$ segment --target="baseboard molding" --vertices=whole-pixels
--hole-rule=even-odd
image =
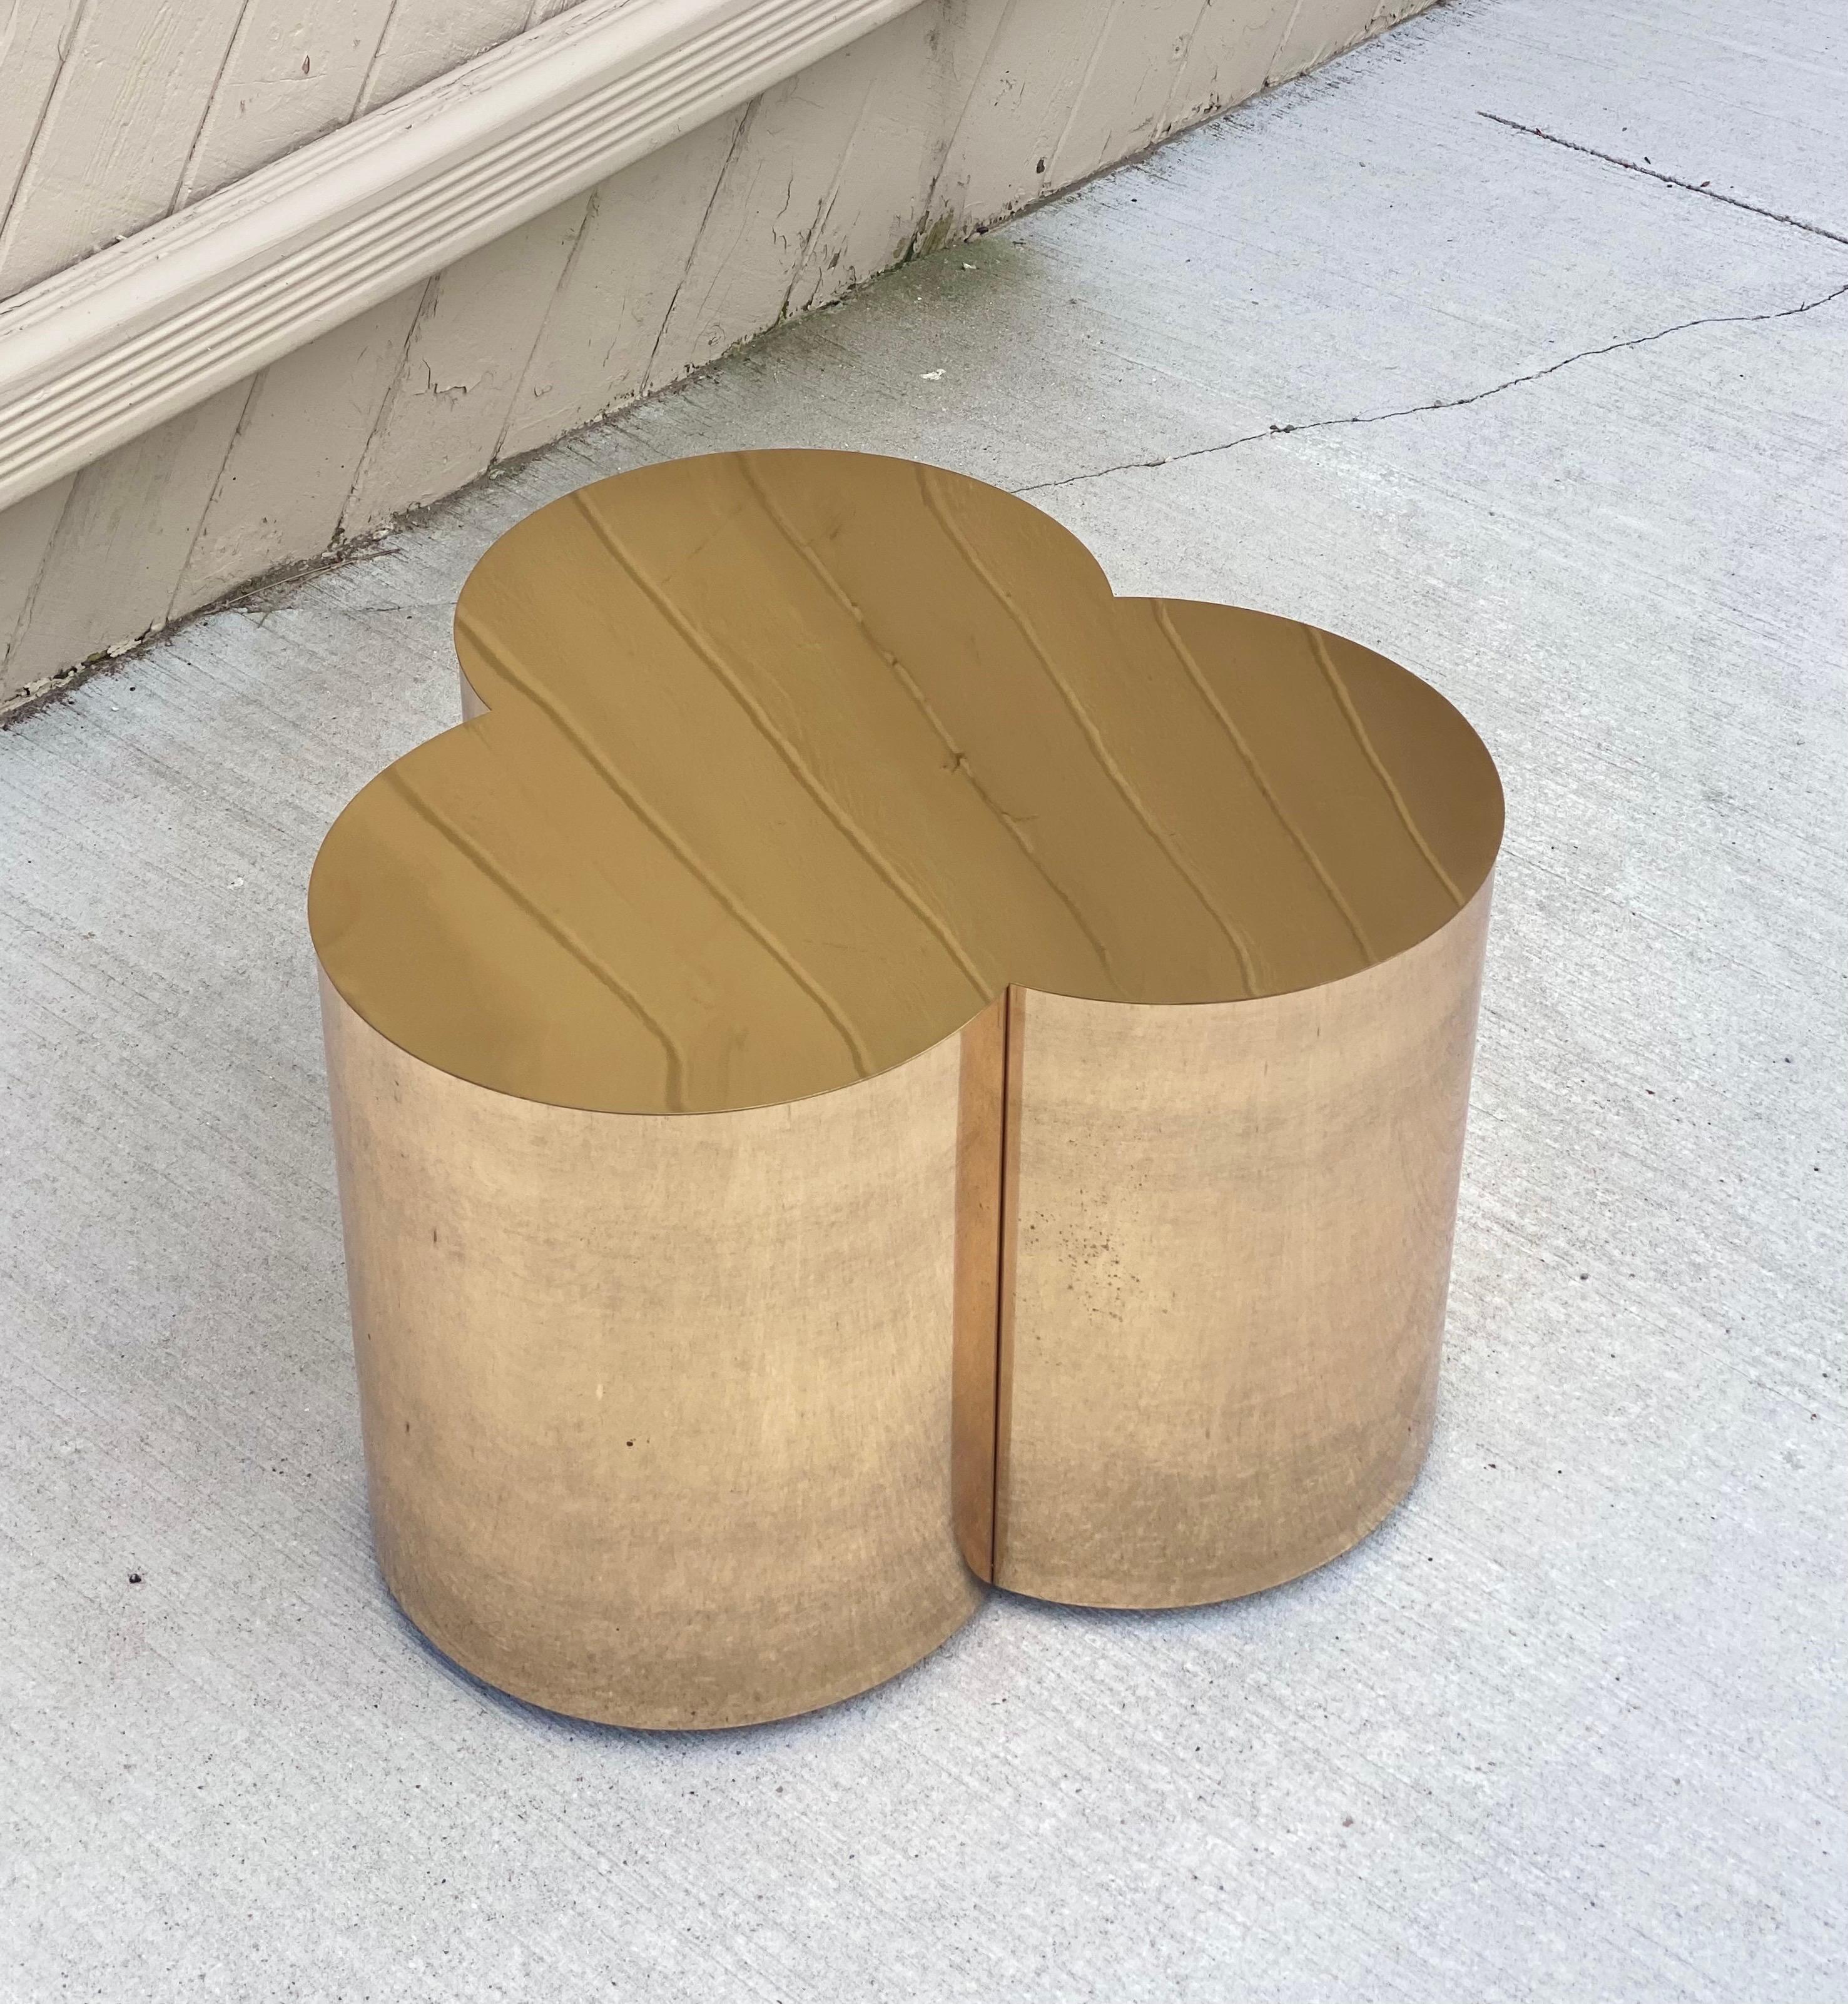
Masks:
[[[32,707],[180,619],[364,540],[406,510],[449,495],[488,469],[654,394],[777,323],[830,303],[920,250],[956,243],[1391,26],[1429,0],[589,0],[551,24],[0,307],[0,457],[12,505],[0,507],[0,722]],[[695,18],[733,37],[726,75],[694,51]],[[522,110],[488,84],[517,76]]]
[[[0,508],[19,502],[728,110],[916,4],[916,0],[592,0],[23,293],[0,307]]]

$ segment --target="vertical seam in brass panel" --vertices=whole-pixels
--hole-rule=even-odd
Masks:
[[[1003,1528],[1010,1435],[1015,1260],[1014,1241],[1018,1216],[1018,1158],[1021,1063],[1024,1045],[1025,1011],[1023,991],[1011,984],[1003,996],[1003,1071],[1001,1104],[1000,1188],[998,1200],[994,1429],[989,1578],[998,1585],[1003,1554]]]
[[[998,1344],[1002,1116],[1005,1088],[1005,990],[962,1032],[958,1092],[957,1171],[952,1403],[952,1487],[958,1540],[970,1569],[986,1580],[993,1568],[997,1354]]]

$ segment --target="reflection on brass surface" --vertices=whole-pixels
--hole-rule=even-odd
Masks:
[[[615,1112],[710,1112],[784,1102],[868,1078],[954,1032],[1009,983],[1092,1000],[1173,1004],[1285,993],[1353,973],[1415,943],[1455,913],[1488,872],[1499,838],[1501,801],[1491,764],[1464,721],[1429,688],[1369,651],[1292,622],[1219,606],[1114,598],[1089,554],[1047,516],[981,483],[907,463],[843,454],[784,452],[675,461],[604,482],[540,510],[493,546],[462,591],[455,628],[465,675],[491,713],[398,759],[345,810],[317,862],[310,906],[317,949],[335,988],[381,1034],[460,1078],[551,1104]]]
[[[808,1708],[864,1689],[925,1655],[973,1613],[980,1592],[958,1555],[950,1491],[958,1045],[952,1039],[851,1093],[706,1119],[595,1116],[492,1092],[424,1064],[378,1035],[328,987],[323,992],[373,1521],[382,1571],[406,1612],[449,1655],[500,1687],[551,1708],[640,1727],[730,1726]]]
[[[1003,1312],[1002,1233],[1005,1204],[1006,1041],[1011,997],[1005,993],[971,1021],[961,1034],[956,1209],[952,1500],[956,1526],[964,1559],[984,1579],[994,1577],[995,1475],[1001,1424],[998,1339]]]
[[[1347,1550],[1401,1500],[1425,1458],[1434,1403],[1488,898],[1485,887],[1453,922],[1391,961],[1336,983],[1254,1002],[1142,1011],[1036,993],[1027,1000],[1010,1358],[1012,1411],[996,1582],[1016,1592],[1090,1604],[1145,1608],[1215,1601],[1281,1583]]]
[[[1111,1605],[1171,1605],[1254,1590],[1316,1564],[1360,1536],[1409,1486],[1428,1434],[1500,787],[1475,734],[1436,692],[1374,653],[1296,622],[1210,604],[1116,598],[1082,545],[1024,502],[954,474],[862,455],[781,451],[671,462],[601,482],[539,510],[496,542],[464,587],[455,629],[471,721],[398,759],[349,804],[316,862],[310,918],[324,972],[376,1529],[387,1578],[413,1617],[461,1662],[542,1703],[635,1724],[730,1723],[825,1703],[915,1659],[973,1606],[969,1569],[1017,1590]]]

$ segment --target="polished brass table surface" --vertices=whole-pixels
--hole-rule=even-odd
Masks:
[[[900,1063],[956,1030],[1010,983],[1092,1000],[1180,1004],[1278,994],[1348,976],[1411,947],[1451,919],[1485,880],[1500,838],[1502,798],[1492,762],[1463,718],[1430,688],[1374,653],[1298,622],[1219,605],[1117,597],[1083,545],[1039,510],[977,481],[906,462],[835,453],[770,452],[671,462],[601,483],[544,507],[497,541],[467,582],[455,623],[463,674],[489,715],[399,759],[339,817],[314,869],[310,920],[327,976],[354,1010],[403,1049],[464,1080],[552,1104],[601,1110],[707,1112],[781,1102],[850,1084]]]
[[[375,1536],[391,1587],[425,1631],[471,1669],[542,1704],[634,1725],[735,1725],[830,1702],[915,1662],[975,1610],[986,1582],[1098,1606],[1175,1606],[1259,1590],[1324,1561],[1372,1529],[1414,1480],[1430,1434],[1501,788],[1466,720],[1429,686],[1367,648],[1289,619],[1215,604],[1117,597],[1082,544],[1022,500],[942,470],[858,454],[794,451],[715,455],[626,473],[543,507],[493,546],[464,587],[455,622],[467,722],[395,762],[341,814],[316,862],[309,906],[322,985]]]

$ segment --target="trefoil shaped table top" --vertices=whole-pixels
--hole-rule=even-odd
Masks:
[[[601,482],[542,508],[495,543],[461,593],[455,632],[465,679],[489,714],[398,759],[339,817],[315,867],[310,911],[318,954],[333,985],[366,1021],[415,1056],[477,1084],[555,1105],[621,1112],[711,1112],[791,1101],[873,1076],[953,1034],[1009,984],[1099,1001],[1177,1004],[1280,994],[1349,976],[1413,946],[1454,916],[1485,880],[1499,845],[1503,808],[1495,768],[1468,723],[1432,689],[1376,653],[1299,622],[1216,604],[1117,597],[1083,545],[1039,510],[977,481],[901,461],[836,453],[770,451],[671,462]]]

